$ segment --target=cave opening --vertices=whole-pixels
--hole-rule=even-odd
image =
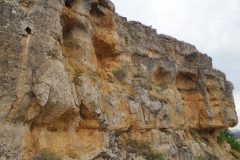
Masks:
[[[24,30],[29,34],[31,34],[31,28],[28,27]]]
[[[71,7],[72,9],[73,3],[76,1],[74,0],[65,0],[65,6],[70,9]]]

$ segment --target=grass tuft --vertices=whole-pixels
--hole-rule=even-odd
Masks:
[[[120,81],[122,82],[123,79],[126,75],[126,71],[121,68],[117,69],[114,69],[110,71],[113,73],[114,77],[115,77]]]
[[[189,129],[189,132],[194,139],[196,141],[198,137],[197,132],[195,130],[191,129]]]

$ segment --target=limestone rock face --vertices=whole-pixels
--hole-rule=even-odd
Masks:
[[[211,58],[200,52],[192,45],[165,35],[158,35],[155,30],[138,22],[130,21],[116,14],[114,4],[108,0],[47,0],[43,1],[35,0],[1,0],[0,6],[0,160],[22,160],[37,159],[42,151],[53,153],[65,160],[78,159],[151,159],[152,154],[162,153],[164,159],[183,160],[190,160],[204,158],[213,160],[217,159],[224,160],[233,158],[229,152],[231,148],[226,144],[217,144],[217,133],[222,129],[235,126],[238,122],[232,93],[233,85],[227,81],[224,73],[213,68]]]

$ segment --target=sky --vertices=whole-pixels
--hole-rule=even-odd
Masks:
[[[227,79],[233,83],[235,88],[233,92],[237,113],[240,118],[240,43],[240,0],[111,0],[115,5],[117,13],[129,20],[135,20],[156,29],[159,34],[165,34],[186,42],[195,45],[200,52],[208,54],[213,60],[213,67],[224,72],[226,75]],[[239,124],[233,129],[240,129],[240,121]]]

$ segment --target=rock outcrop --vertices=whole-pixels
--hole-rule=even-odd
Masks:
[[[227,81],[224,73],[213,68],[211,58],[201,53],[192,45],[165,35],[158,35],[155,30],[138,22],[130,21],[116,14],[114,4],[108,0],[1,0],[0,6],[0,160],[21,160],[36,159],[36,155],[43,151],[54,153],[65,160],[110,159],[149,159],[152,155],[148,153],[150,149],[154,153],[161,153],[165,159],[182,160],[190,160],[204,158],[214,160],[224,160],[233,158],[228,149],[222,145],[217,143],[217,135],[220,130],[235,126],[238,122],[232,93],[233,85]]]

